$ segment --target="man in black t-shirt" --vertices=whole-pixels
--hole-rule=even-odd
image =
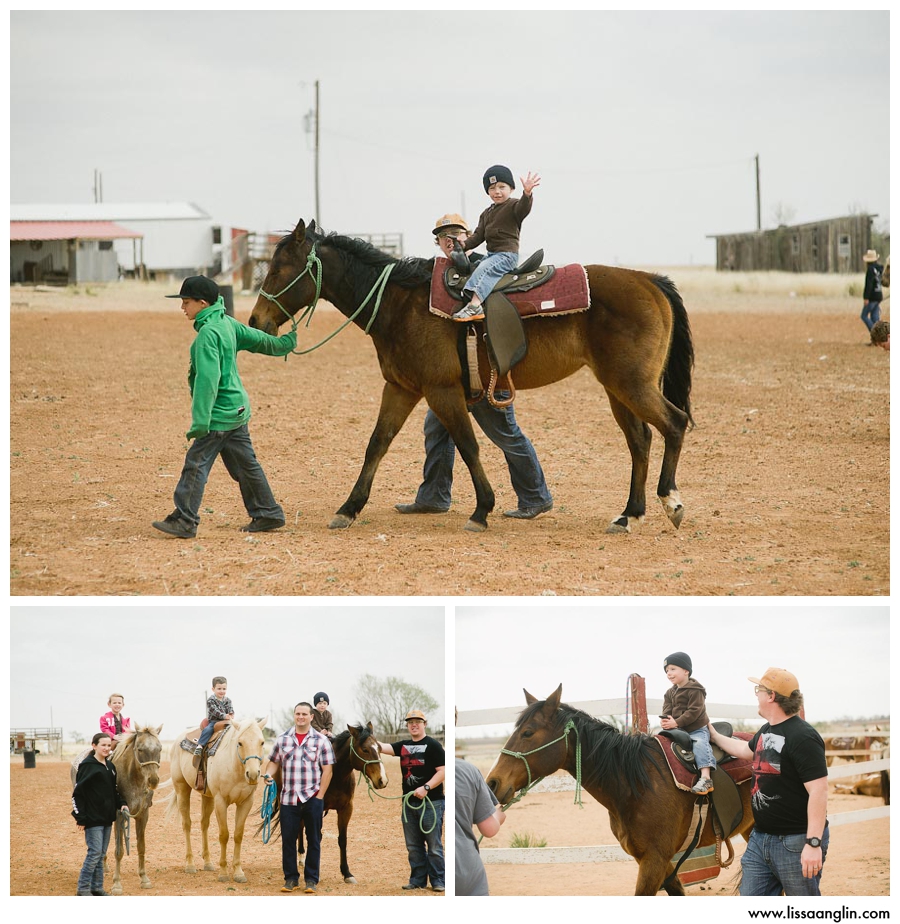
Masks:
[[[410,710],[405,717],[410,739],[380,746],[383,753],[399,757],[401,761],[403,795],[412,794],[405,804],[401,815],[411,871],[408,884],[401,886],[406,891],[426,888],[430,879],[432,891],[443,893],[445,889],[445,867],[442,840],[442,828],[445,803],[443,785],[445,774],[445,754],[443,746],[435,739],[425,734],[426,718],[420,710]]]
[[[761,679],[747,678],[756,685],[760,715],[768,721],[748,742],[723,736],[710,726],[711,740],[730,755],[753,759],[752,807],[755,825],[743,857],[740,892],[741,896],[802,895],[821,895],[819,887],[829,839],[826,815],[827,797],[827,771],[824,742],[816,730],[798,715],[804,703],[796,676],[781,668],[769,668]]]

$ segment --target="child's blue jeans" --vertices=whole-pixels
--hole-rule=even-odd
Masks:
[[[483,303],[501,277],[517,267],[519,254],[511,252],[488,252],[487,256],[478,263],[474,271],[465,285],[463,292],[473,293],[478,296],[479,301]]]
[[[709,731],[707,726],[705,726],[695,731],[689,732],[690,737],[693,743],[693,751],[697,768],[700,769],[707,767],[715,769],[717,764],[711,748]]]

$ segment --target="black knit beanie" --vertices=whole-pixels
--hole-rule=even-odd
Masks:
[[[325,700],[326,704],[330,705],[330,701],[328,695],[323,692],[317,692],[313,699],[313,706],[317,705],[320,700],[323,699]]]
[[[666,657],[664,661],[664,670],[668,665],[673,665],[681,667],[692,674],[692,661],[688,654],[679,651],[671,654]]]
[[[512,189],[516,189],[513,175],[508,167],[501,165],[495,165],[488,168],[483,177],[483,184],[486,193],[492,184],[499,182],[503,182],[509,185]]]

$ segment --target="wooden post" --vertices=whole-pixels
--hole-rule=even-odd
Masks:
[[[649,732],[649,726],[646,703],[645,678],[633,672],[629,677],[630,702],[632,715],[632,730],[645,733]]]

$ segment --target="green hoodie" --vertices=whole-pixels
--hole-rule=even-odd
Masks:
[[[202,437],[212,430],[228,431],[241,426],[249,421],[251,415],[250,402],[237,370],[236,355],[239,350],[278,356],[286,355],[296,347],[296,333],[292,331],[279,337],[273,336],[247,326],[226,315],[224,303],[220,296],[217,302],[201,311],[193,321],[197,335],[191,346],[188,382],[192,397],[192,425],[187,434],[188,439]]]

